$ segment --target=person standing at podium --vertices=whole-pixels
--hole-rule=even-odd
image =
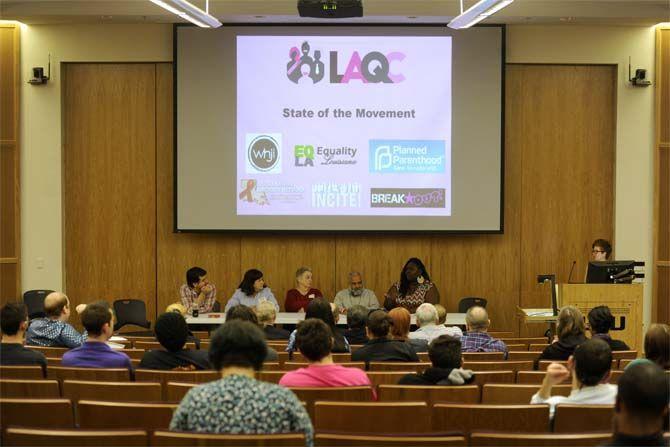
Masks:
[[[605,261],[609,259],[612,251],[612,247],[608,240],[602,239],[596,239],[592,244],[592,248],[591,257],[593,261]]]

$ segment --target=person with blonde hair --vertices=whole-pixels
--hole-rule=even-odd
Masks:
[[[546,347],[539,357],[539,360],[567,360],[573,354],[576,347],[587,340],[585,333],[585,325],[583,315],[577,307],[573,306],[564,306],[558,315],[557,336],[553,343]]]
[[[276,309],[274,304],[268,301],[261,301],[256,307],[256,313],[258,320],[258,322],[265,334],[268,340],[289,340],[290,332],[284,329],[275,327],[274,325],[276,318]]]
[[[187,312],[187,311],[186,307],[182,304],[177,302],[171,304],[166,307],[165,312],[174,312],[179,313],[183,316],[186,316]]]
[[[183,304],[179,302],[175,302],[167,306],[164,313],[176,313],[181,315],[185,320],[187,317],[188,312],[186,308]],[[200,342],[199,338],[195,337],[191,330],[187,328],[187,342],[193,342],[198,350],[200,349]]]

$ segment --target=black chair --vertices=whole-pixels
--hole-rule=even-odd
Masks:
[[[44,311],[44,301],[47,295],[53,292],[52,290],[28,290],[23,295],[23,301],[26,306],[28,310],[29,319],[40,318],[47,316]]]
[[[219,302],[217,301],[215,301],[212,308],[212,312],[219,313],[217,312],[221,312],[221,306]]]
[[[487,302],[486,298],[474,297],[464,297],[459,301],[458,310],[459,313],[467,313],[468,309],[474,306],[478,306],[486,308]]]
[[[116,323],[113,330],[117,331],[122,327],[129,324],[135,325],[149,329],[151,324],[146,318],[146,305],[144,301],[135,299],[127,299],[123,300],[115,300],[113,306],[116,318]]]

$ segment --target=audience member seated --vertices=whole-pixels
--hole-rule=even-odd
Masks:
[[[320,289],[312,288],[313,275],[311,269],[307,267],[301,267],[296,272],[296,279],[297,287],[289,290],[286,294],[285,303],[285,308],[287,312],[300,312],[305,311],[312,300],[324,297]]]
[[[185,307],[180,303],[172,303],[166,307],[165,312],[172,312],[180,314],[185,319],[187,316],[187,312]],[[200,339],[193,334],[190,329],[188,331],[187,342],[192,342],[196,345],[196,349],[200,349]]]
[[[257,381],[254,377],[254,372],[260,370],[267,355],[264,335],[258,326],[246,321],[228,321],[212,335],[209,356],[210,361],[214,368],[221,372],[222,379],[195,387],[188,392],[174,413],[170,426],[170,430],[210,433],[247,434],[267,434],[293,432],[305,432],[307,447],[313,446],[313,428],[309,417],[305,409],[293,392],[279,385]]]
[[[438,316],[438,325],[445,325],[446,323],[447,311],[445,307],[440,304],[434,304],[434,306],[437,312]]]
[[[156,337],[165,350],[149,350],[144,354],[138,368],[148,369],[165,370],[197,370],[210,369],[207,351],[194,350],[184,349],[188,335],[188,327],[183,316],[176,312],[168,312],[159,316],[155,325],[155,331]]]
[[[429,303],[423,303],[416,310],[416,323],[418,327],[416,331],[409,333],[409,339],[424,339],[429,343],[434,339],[442,335],[449,335],[458,338],[462,337],[462,332],[460,328],[456,327],[448,327],[438,324],[439,319],[437,311],[434,305]]]
[[[614,423],[613,422],[614,436],[607,446],[662,446],[669,444],[663,440],[664,425],[668,420],[668,404],[670,400],[670,384],[666,375],[661,368],[652,362],[640,362],[627,368],[618,381],[618,392],[616,397]]]
[[[421,260],[417,258],[410,258],[406,263],[403,268],[400,275],[400,280],[391,286],[385,296],[384,304],[384,308],[390,310],[398,306],[405,307],[410,313],[414,313],[419,306],[425,302],[435,304],[440,301],[440,297],[438,289],[430,280],[429,274]]]
[[[127,368],[132,371],[132,364],[129,357],[124,353],[115,351],[106,343],[113,334],[114,320],[113,313],[108,303],[101,301],[86,306],[81,315],[82,324],[88,332],[88,339],[81,347],[75,348],[64,353],[61,364],[70,367],[107,368]]]
[[[427,352],[428,348],[428,342],[424,339],[409,339],[411,320],[411,316],[408,310],[403,307],[396,307],[389,312],[388,315],[393,321],[393,325],[391,329],[391,337],[395,340],[399,340],[408,344],[412,347],[415,352]]]
[[[201,313],[206,313],[211,312],[216,300],[216,288],[214,284],[209,283],[207,276],[207,272],[203,269],[199,267],[192,267],[186,273],[186,283],[181,286],[180,291],[181,303],[185,306],[187,314],[191,314],[195,308]]]
[[[307,367],[286,373],[278,384],[289,387],[337,387],[360,386],[371,386],[371,382],[365,372],[358,368],[348,368],[334,363],[331,354],[331,348],[334,342],[332,330],[326,323],[318,319],[306,319],[297,326],[296,345],[302,355],[308,359],[311,364]]]
[[[539,357],[539,360],[566,360],[571,356],[578,345],[586,341],[584,319],[582,314],[579,309],[573,306],[566,306],[560,312],[558,317],[557,334],[552,344],[545,348]]]
[[[80,346],[85,342],[87,335],[85,331],[82,335],[77,331],[67,322],[70,316],[70,305],[69,300],[65,294],[58,292],[52,292],[44,299],[44,310],[47,317],[32,320],[26,333],[26,344],[38,346],[59,347],[75,348]],[[84,305],[78,305],[75,311],[80,314],[86,306]]]
[[[365,329],[367,316],[369,312],[367,308],[361,305],[354,305],[346,309],[347,315],[347,323],[348,329],[344,332],[344,336],[350,344],[359,345],[365,344],[368,340]]]
[[[608,343],[612,351],[626,351],[630,350],[629,346],[623,341],[611,339],[609,332],[614,325],[614,318],[608,306],[602,305],[591,309],[588,314],[588,320],[592,338],[599,338]]]
[[[609,377],[612,361],[612,351],[604,341],[597,339],[591,339],[580,344],[574,351],[574,355],[570,356],[567,368],[561,364],[553,363],[549,365],[541,387],[531,399],[531,404],[550,404],[550,417],[553,417],[555,406],[562,403],[583,404],[597,404],[614,405],[618,386],[606,383]],[[572,376],[572,390],[569,396],[551,396],[551,390],[553,386],[561,383]]]
[[[277,313],[275,305],[273,303],[266,301],[262,301],[256,307],[256,313],[259,324],[262,328],[268,340],[289,340],[290,332],[284,329],[276,327],[274,325]]]
[[[350,348],[348,340],[338,331],[335,325],[334,317],[330,303],[323,298],[316,298],[310,302],[307,308],[305,316],[306,319],[315,318],[322,320],[330,327],[334,337],[334,344],[331,350],[334,353],[343,353],[350,352]],[[286,351],[291,353],[296,350],[295,341],[297,332],[295,329],[290,336]]]
[[[25,333],[28,327],[28,316],[27,309],[24,303],[8,303],[1,308],[0,313],[0,327],[2,334],[2,340],[0,346],[0,365],[4,366],[17,365],[40,365],[45,372],[47,364],[46,357],[41,352],[37,352],[26,348],[23,345]]]
[[[227,303],[225,309],[226,311],[233,306],[241,304],[252,308],[257,306],[262,302],[269,302],[273,304],[277,312],[279,310],[279,306],[271,290],[265,283],[262,271],[255,269],[251,269],[246,271],[242,280],[232,296]]]
[[[334,303],[338,306],[339,313],[345,313],[349,309],[355,305],[360,305],[370,310],[373,309],[377,309],[380,307],[378,299],[373,291],[364,287],[362,276],[360,272],[354,272],[349,272],[349,287],[345,289],[338,291],[334,299]]]
[[[419,374],[409,374],[400,379],[399,384],[404,385],[459,385],[468,384],[474,381],[474,375],[472,371],[462,369],[461,340],[447,335],[443,335],[430,342],[428,353],[432,366]]]
[[[670,326],[666,324],[652,324],[645,335],[644,345],[645,353],[645,357],[658,365],[665,370],[670,370]]]
[[[384,310],[377,310],[372,312],[368,315],[366,331],[369,341],[362,347],[352,353],[351,357],[352,361],[376,362],[381,361],[397,361],[418,362],[419,358],[413,348],[408,344],[403,341],[390,338],[390,333],[393,325],[393,321]]]
[[[490,320],[487,312],[485,308],[478,306],[473,306],[468,309],[465,316],[467,332],[461,338],[462,352],[504,352],[506,358],[508,350],[506,344],[502,341],[491,337],[487,332],[490,325]]]
[[[252,308],[242,305],[237,305],[228,309],[226,313],[226,323],[231,321],[238,320],[247,321],[260,327],[258,323],[257,317]],[[273,349],[267,346],[266,353],[267,351],[267,356],[263,361],[277,361],[278,357],[277,352]]]

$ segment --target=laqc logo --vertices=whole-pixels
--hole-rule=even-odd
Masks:
[[[246,145],[247,149],[246,166],[246,172],[249,174],[276,174],[281,173],[281,134],[246,134]]]
[[[313,146],[309,145],[295,145],[294,148],[295,162],[295,166],[299,167],[303,167],[307,166],[314,167],[314,150]]]
[[[339,65],[340,51],[329,51],[329,83],[334,84],[346,84],[353,80],[357,80],[363,83],[398,83],[406,80],[403,74],[391,72],[391,62],[402,62],[406,56],[403,52],[394,51],[384,54],[378,51],[371,51],[362,57],[358,51],[354,51],[349,56],[349,60],[343,73],[339,73]],[[321,59],[321,51],[316,49],[311,57],[310,52],[310,44],[306,41],[301,44],[301,50],[293,46],[289,51],[289,60],[286,66],[287,78],[296,84],[307,83],[319,83],[325,77],[325,63]]]

